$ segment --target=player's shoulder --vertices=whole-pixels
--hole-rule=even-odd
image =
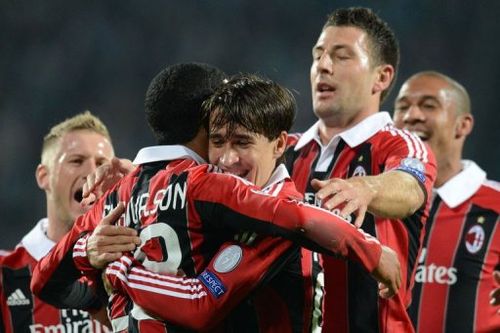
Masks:
[[[473,199],[476,203],[478,205],[492,210],[499,214],[500,214],[500,183],[497,181],[487,179],[484,180],[479,189],[475,194]]]
[[[6,266],[11,268],[16,269],[32,264],[36,262],[31,256],[23,245],[19,243],[15,248],[11,250],[1,249],[0,252],[0,266]]]

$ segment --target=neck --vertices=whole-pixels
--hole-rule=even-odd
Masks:
[[[449,180],[456,175],[461,172],[462,169],[461,158],[460,154],[451,154],[441,159],[437,159],[438,169],[436,181],[433,187],[438,188],[442,186]]]
[[[320,118],[319,129],[319,134],[322,144],[326,144],[330,142],[333,137],[353,127],[365,119],[374,114],[378,112],[376,109],[374,110],[361,111],[350,117],[344,114],[336,114],[331,116],[327,118]]]
[[[57,242],[62,239],[65,234],[69,231],[68,225],[69,227],[70,223],[66,224],[58,219],[58,217],[53,214],[49,211],[47,215],[48,219],[47,233],[47,237],[51,240],[55,242]]]
[[[202,129],[200,129],[200,130],[196,136],[190,141],[184,144],[184,145],[192,150],[202,157],[205,161],[208,161],[208,139],[206,131]]]

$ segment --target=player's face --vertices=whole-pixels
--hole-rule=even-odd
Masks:
[[[377,71],[371,65],[368,36],[360,29],[353,27],[335,27],[331,26],[324,29],[312,51],[313,59],[310,75],[314,113],[320,118],[327,121],[331,117],[336,118],[340,116],[351,119],[371,106],[374,85]]]
[[[448,152],[454,140],[457,121],[456,107],[453,98],[453,93],[449,88],[448,83],[442,79],[431,76],[418,76],[408,81],[402,86],[395,103],[394,119],[395,125],[399,128],[404,128],[413,132],[429,144],[438,158]]]
[[[281,136],[274,140],[270,140],[262,135],[251,132],[241,127],[237,127],[231,136],[226,139],[226,127],[213,131],[209,135],[209,161],[227,172],[237,175],[250,181],[256,185],[261,186],[265,185],[269,179],[276,166],[277,160],[283,153],[286,142],[286,135],[285,131]]]
[[[77,130],[65,134],[60,140],[53,157],[52,166],[48,168],[48,179],[49,185],[47,189],[47,194],[50,207],[55,210],[55,214],[59,220],[71,226],[77,217],[86,211],[81,207],[80,202],[82,198],[82,190],[85,178],[99,166],[110,161],[114,154],[112,146],[109,140],[104,136],[95,132],[87,130]]]

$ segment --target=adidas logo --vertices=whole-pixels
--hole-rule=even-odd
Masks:
[[[22,291],[18,288],[8,297],[7,302],[8,306],[13,306],[28,305],[30,304],[30,300],[26,298]]]

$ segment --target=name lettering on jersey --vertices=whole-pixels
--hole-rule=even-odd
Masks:
[[[209,271],[206,270],[201,273],[199,277],[201,282],[207,287],[211,294],[218,298],[223,295],[226,291],[226,287],[223,284],[217,277],[215,274]]]
[[[186,203],[187,183],[180,184],[176,183],[174,184],[170,184],[166,189],[162,189],[154,193],[153,202],[148,205],[148,202],[150,198],[150,193],[143,193],[139,196],[135,198],[132,198],[127,207],[126,221],[126,225],[138,224],[141,218],[154,215],[158,210],[162,211],[171,210],[181,210],[185,208]]]
[[[54,325],[44,325],[39,323],[30,325],[30,333],[46,333],[50,332],[65,333],[78,333],[82,332],[93,333],[101,333],[110,332],[107,328],[98,323],[96,320],[92,320],[87,312],[79,310],[69,309],[61,310],[61,323]]]
[[[457,269],[454,267],[439,266],[433,263],[426,265],[424,264],[427,253],[427,249],[423,248],[419,259],[415,277],[415,281],[418,283],[432,283],[454,285],[457,281]]]

